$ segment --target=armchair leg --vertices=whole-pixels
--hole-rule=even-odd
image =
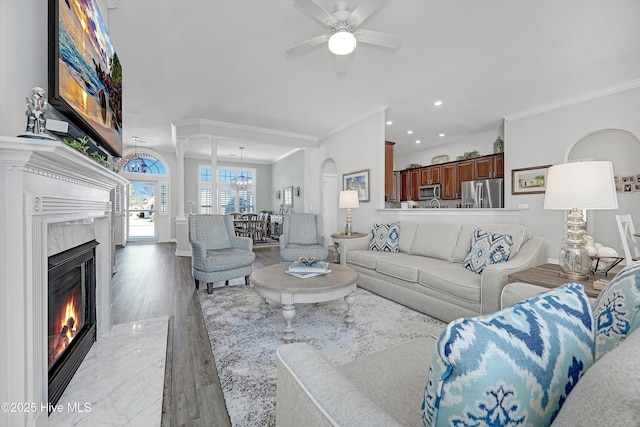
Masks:
[[[198,289],[199,289],[199,281],[198,279],[194,279],[195,281],[195,288]]]
[[[225,286],[228,286],[229,284],[229,280],[226,280],[225,282]]]
[[[245,285],[247,285],[247,287],[250,283],[250,279],[249,281],[250,276],[248,275],[246,276],[245,277]]]
[[[213,283],[209,282],[208,284],[207,282],[207,290],[208,294],[212,294],[213,290]]]

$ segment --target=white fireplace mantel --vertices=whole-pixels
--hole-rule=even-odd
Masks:
[[[111,328],[111,312],[112,238],[110,193],[117,185],[126,185],[128,181],[59,141],[8,137],[0,137],[0,222],[2,229],[0,243],[0,317],[3,321],[0,332],[0,401],[12,404],[32,404],[31,409],[12,412],[0,411],[0,425],[48,426],[47,403],[48,374],[46,349],[47,333],[47,252],[49,245],[60,246],[49,241],[48,228],[51,224],[66,226],[73,223],[93,224],[92,232],[99,245],[96,249],[97,339],[108,335]]]

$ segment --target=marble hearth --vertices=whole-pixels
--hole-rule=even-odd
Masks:
[[[0,137],[0,223],[2,227],[0,246],[0,294],[2,326],[0,330],[0,340],[3,344],[0,354],[0,402],[28,403],[38,410],[24,410],[12,412],[0,412],[0,425],[48,426],[49,422],[47,411],[40,410],[48,405],[47,332],[47,260],[49,256],[94,239],[100,244],[96,248],[96,317],[98,342],[111,334],[112,221],[110,192],[118,185],[126,185],[127,181],[60,142],[31,139]]]

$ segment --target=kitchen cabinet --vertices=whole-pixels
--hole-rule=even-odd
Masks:
[[[475,179],[490,179],[504,176],[504,153],[494,154],[496,155],[485,156],[475,159]]]
[[[440,178],[441,172],[441,165],[432,166],[421,168],[421,185],[425,185],[440,184],[442,179]]]
[[[405,201],[409,199],[411,195],[411,180],[410,175],[408,170],[404,170],[400,172],[400,182],[401,186],[400,199],[401,201]]]
[[[452,163],[443,164],[441,167],[442,182],[441,183],[441,199],[446,200],[456,199],[457,173],[456,163],[452,162]]]
[[[390,141],[385,141],[385,191],[384,195],[393,197],[394,193],[394,147],[395,143]]]
[[[410,200],[416,201],[419,200],[419,188],[421,184],[421,171],[418,169],[412,169],[410,172],[410,186],[411,190],[410,194],[411,196]]]

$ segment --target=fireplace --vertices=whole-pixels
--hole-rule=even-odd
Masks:
[[[48,393],[50,405],[55,405],[96,339],[96,280],[95,249],[98,243],[94,240],[48,257],[48,319],[47,323]]]

